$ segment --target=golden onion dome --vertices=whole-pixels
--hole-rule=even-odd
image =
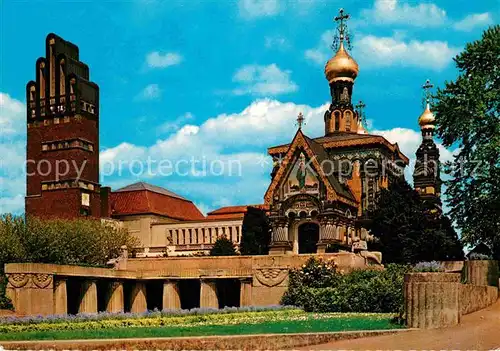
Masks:
[[[421,129],[434,129],[435,127],[435,117],[433,113],[432,113],[430,109],[429,104],[428,105],[427,103],[426,108],[419,118],[418,120],[419,126],[420,124]]]
[[[343,42],[341,42],[338,50],[336,54],[326,63],[325,70],[325,75],[327,80],[331,83],[337,80],[354,80],[357,76],[359,72],[359,67],[357,63],[347,52],[344,47]]]

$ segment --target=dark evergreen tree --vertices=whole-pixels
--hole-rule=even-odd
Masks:
[[[215,242],[213,246],[210,251],[210,255],[213,256],[232,256],[236,255],[236,250],[234,245],[232,241],[224,236],[220,236]]]
[[[445,170],[452,178],[446,182],[446,192],[451,218],[461,230],[463,242],[473,247],[480,243],[485,243],[500,255],[500,112],[500,25],[495,25],[485,31],[480,40],[467,44],[465,50],[454,59],[460,73],[455,81],[447,82],[443,89],[438,89],[434,108],[438,129],[438,135],[443,141],[444,146],[458,146],[458,152],[453,161],[447,164]]]
[[[370,226],[371,232],[377,240],[377,244],[383,255],[383,261],[389,263],[413,263],[421,261],[463,259],[463,251],[458,237],[451,224],[450,220],[446,217],[434,212],[430,212],[419,196],[403,178],[392,182],[388,188],[381,191],[376,201],[377,205],[375,210],[371,211],[370,216],[372,222]]]
[[[253,207],[248,207],[247,211],[244,217],[242,227],[242,236],[240,244],[240,251],[242,255],[267,255],[269,252],[269,248],[271,237],[271,232],[268,218],[265,211],[261,209]]]

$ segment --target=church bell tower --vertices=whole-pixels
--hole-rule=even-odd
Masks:
[[[352,101],[353,85],[359,71],[359,67],[357,63],[349,54],[345,48],[350,45],[346,22],[349,18],[349,15],[344,13],[344,9],[340,9],[339,14],[334,20],[338,23],[337,32],[333,46],[337,49],[336,54],[326,63],[325,70],[325,76],[329,83],[332,102],[329,108],[324,115],[325,127],[325,135],[330,135],[340,132],[357,133],[360,125],[360,116],[353,106]]]
[[[40,57],[36,62],[36,81],[29,81],[26,86],[27,102],[27,187],[25,203],[26,215],[49,218],[100,217],[99,150],[99,87],[89,79],[89,66],[79,60],[79,50],[77,46],[53,34],[46,36],[45,49],[45,57]]]
[[[438,148],[434,141],[435,121],[435,117],[430,108],[430,90],[433,86],[428,79],[423,87],[425,94],[425,108],[418,120],[422,135],[422,142],[416,152],[416,159],[415,168],[413,176],[415,190],[419,193],[421,197],[428,205],[431,211],[442,211],[442,205],[440,197],[441,193],[440,164],[439,158],[440,156]]]

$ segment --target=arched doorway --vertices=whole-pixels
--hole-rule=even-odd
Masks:
[[[298,229],[298,234],[299,254],[316,253],[317,249],[317,243],[319,240],[319,227],[317,223],[307,222],[300,225]]]

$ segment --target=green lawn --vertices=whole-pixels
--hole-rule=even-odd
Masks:
[[[52,340],[57,339],[61,340],[80,339],[135,338],[171,337],[194,336],[227,335],[281,333],[326,332],[344,331],[388,329],[402,328],[401,326],[390,322],[390,316],[370,315],[362,314],[358,316],[351,314],[345,317],[336,316],[319,318],[314,314],[307,314],[300,319],[292,320],[267,321],[255,323],[228,324],[222,325],[165,326],[159,327],[129,327],[83,330],[53,330],[0,333],[0,340]]]

